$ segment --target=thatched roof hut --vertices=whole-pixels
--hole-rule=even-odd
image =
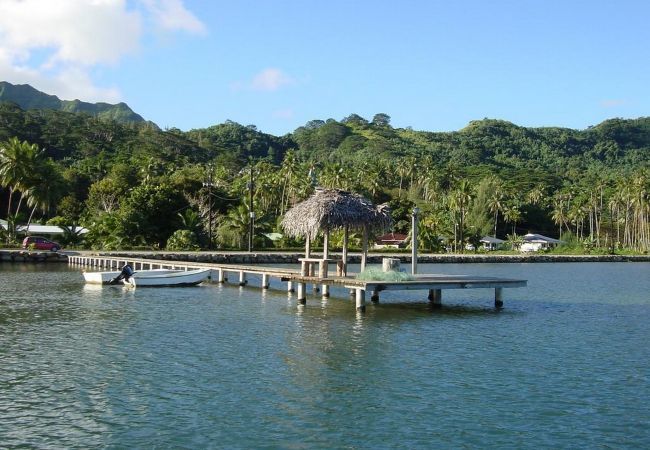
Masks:
[[[365,227],[374,232],[383,232],[389,230],[392,225],[392,219],[389,208],[385,205],[375,206],[368,200],[361,195],[337,189],[317,189],[315,193],[308,199],[296,205],[287,212],[281,224],[286,233],[293,237],[315,237],[319,231],[327,231],[344,228],[361,230]]]
[[[305,237],[307,242],[307,256],[309,256],[309,243],[319,232],[323,232],[325,237],[323,258],[327,258],[328,232],[337,229],[345,230],[344,245],[344,264],[347,257],[347,236],[348,230],[362,230],[364,234],[364,263],[366,253],[368,232],[382,233],[391,229],[393,223],[389,208],[385,205],[375,206],[369,200],[358,194],[336,189],[327,189],[317,188],[315,193],[309,198],[291,208],[286,214],[281,224],[287,235],[294,237]]]

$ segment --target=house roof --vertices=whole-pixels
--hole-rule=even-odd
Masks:
[[[29,226],[23,225],[17,226],[17,231],[21,233],[42,234],[61,234],[65,232],[60,226],[46,225],[30,224]],[[88,232],[87,228],[80,227],[76,227],[75,231],[80,234],[84,234]]]
[[[525,242],[540,243],[547,243],[558,244],[562,242],[560,240],[552,238],[538,234],[529,233],[522,237]]]
[[[404,234],[398,233],[388,233],[379,237],[374,240],[378,243],[404,243],[408,238],[408,236]]]
[[[483,243],[496,244],[501,244],[506,242],[506,241],[493,237],[489,236],[485,236],[479,241]]]

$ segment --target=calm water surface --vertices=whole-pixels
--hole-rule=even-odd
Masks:
[[[214,285],[172,289],[135,289],[84,286],[79,271],[65,267],[0,264],[0,448],[30,447],[45,448],[407,448],[650,448],[650,263],[553,264],[508,264],[420,265],[420,272],[494,275],[529,279],[529,287],[504,290],[505,308],[495,312],[491,290],[443,291],[443,309],[431,310],[418,292],[385,294],[378,305],[369,305],[366,314],[358,314],[346,294],[324,301],[314,295],[303,308],[286,291]]]

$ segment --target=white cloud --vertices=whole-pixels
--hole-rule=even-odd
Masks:
[[[206,32],[206,28],[204,24],[190,12],[185,8],[181,0],[143,0],[144,3],[156,22],[162,29],[172,31],[181,30],[189,32],[202,34]]]
[[[181,0],[139,0],[144,7],[139,10],[129,9],[126,0],[0,0],[0,79],[16,83],[28,83],[40,89],[67,99],[78,98],[89,101],[118,101],[121,95],[115,87],[103,88],[95,86],[89,71],[99,65],[116,65],[124,56],[140,51],[146,20],[150,17],[157,26],[166,31],[204,32],[204,25],[184,7]]]
[[[280,69],[274,68],[268,68],[263,70],[254,77],[251,83],[251,89],[259,91],[276,91],[284,86],[293,84],[294,80],[285,74]]]
[[[91,65],[102,63],[115,64],[121,56],[132,51],[140,38],[141,32],[139,13],[127,11],[124,0],[93,0],[89,1],[77,0],[4,0],[3,11],[0,15],[1,47],[17,60],[25,60],[34,50],[48,50],[50,56],[46,63],[49,68],[61,63]]]

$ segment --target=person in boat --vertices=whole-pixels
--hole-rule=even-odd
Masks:
[[[134,272],[131,266],[127,264],[125,265],[124,265],[119,275],[116,277],[110,280],[109,284],[117,284],[123,280],[128,283],[130,279],[133,276]]]

